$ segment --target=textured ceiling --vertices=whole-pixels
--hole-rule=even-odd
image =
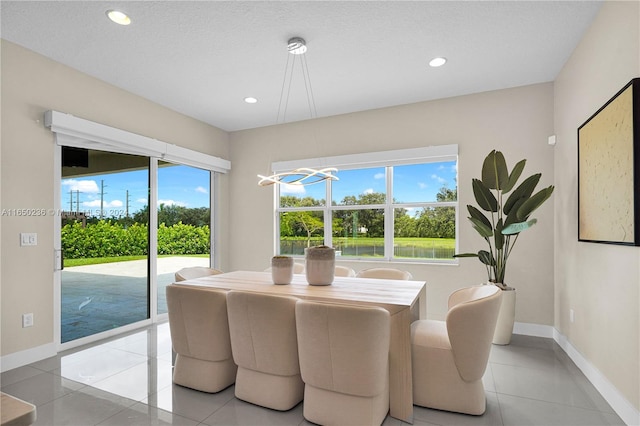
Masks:
[[[43,1],[1,1],[1,37],[126,90],[227,131],[275,125],[287,57],[286,42],[292,36],[306,38],[309,49],[306,56],[318,116],[327,116],[549,81],[553,81],[599,10],[601,2],[577,1],[381,1],[270,1],[266,2],[226,1]],[[310,119],[302,77],[295,73],[285,121]],[[114,8],[125,10],[134,22],[126,27],[115,25],[106,18],[105,11]],[[441,68],[430,68],[427,61],[436,56],[446,56],[449,62]],[[250,105],[242,101],[247,96],[258,97],[259,103]]]

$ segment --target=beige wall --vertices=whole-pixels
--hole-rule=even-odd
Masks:
[[[555,326],[591,364],[601,371],[636,409],[640,409],[640,353],[639,349],[640,329],[640,248],[577,242],[577,128],[634,77],[640,77],[640,2],[605,2],[599,14],[555,82],[555,127],[558,141],[555,152],[556,203],[555,208],[555,251],[556,255],[555,278]],[[575,317],[573,324],[569,319],[569,310],[574,309]]]
[[[542,172],[541,188],[553,183],[553,148],[546,143],[553,130],[553,85],[543,84],[357,113],[304,122],[231,133],[231,157],[234,167],[230,174],[230,210],[234,212],[230,224],[233,237],[230,242],[231,269],[262,269],[267,267],[274,250],[273,225],[273,190],[267,187],[258,187],[256,173],[267,174],[270,162],[275,161],[450,144],[459,144],[459,195],[461,207],[460,251],[476,251],[484,247],[484,243],[466,220],[466,204],[474,203],[471,188],[471,179],[479,176],[483,159],[492,148],[503,151],[510,167],[523,158],[529,159],[524,173]],[[553,325],[553,198],[534,215],[539,221],[534,229],[522,234],[514,250],[507,273],[508,283],[518,289],[517,322]],[[446,300],[450,292],[463,286],[479,284],[487,279],[484,267],[475,259],[462,259],[459,266],[405,263],[396,265],[412,272],[415,278],[428,282],[428,312],[430,317],[442,318],[446,310]],[[357,270],[372,267],[370,263],[349,262],[349,266]]]
[[[1,154],[2,158],[1,179],[2,208],[53,208],[54,200],[53,134],[43,126],[43,112],[52,109],[224,158],[229,158],[227,133],[138,97],[3,40],[1,47],[2,98],[1,103]],[[19,217],[3,216],[1,222],[2,231],[1,240],[1,354],[5,355],[52,343],[54,338],[53,217]],[[19,232],[37,232],[39,244],[35,247],[19,247]],[[34,327],[21,328],[21,315],[28,312],[34,313]],[[227,192],[227,178],[221,178],[222,204],[226,206]],[[220,220],[227,221],[226,207]]]

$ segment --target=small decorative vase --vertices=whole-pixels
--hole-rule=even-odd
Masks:
[[[335,250],[330,247],[321,245],[321,246],[310,247],[306,251],[306,262],[305,269],[307,281],[310,285],[329,285],[333,282],[335,270]]]
[[[274,256],[271,261],[271,267],[272,279],[274,284],[290,284],[292,280],[293,276],[293,269],[294,259],[289,256]]]

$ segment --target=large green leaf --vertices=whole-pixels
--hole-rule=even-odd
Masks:
[[[517,212],[517,216],[519,220],[523,221],[527,219],[531,213],[543,204],[552,194],[554,190],[554,186],[553,185],[541,190],[527,200],[518,208]]]
[[[498,204],[497,200],[491,191],[480,180],[476,179],[472,179],[472,185],[475,199],[478,204],[484,211],[498,212]]]
[[[487,238],[492,237],[494,233],[492,228],[490,226],[488,227],[480,220],[474,217],[470,217],[468,218],[472,223],[474,228],[483,238]]]
[[[492,254],[489,252],[485,250],[480,250],[478,253],[478,257],[481,262],[486,265],[490,266],[494,266],[495,264],[495,260]]]
[[[479,257],[478,253],[461,253],[459,254],[454,254],[453,258],[462,258],[475,257]]]
[[[488,154],[483,163],[482,170],[482,181],[487,188],[501,190],[506,185],[509,178],[508,170],[504,156],[500,151],[493,150]]]
[[[503,210],[504,214],[509,215],[511,211],[517,203],[519,205],[524,201],[525,201],[530,197],[534,190],[540,179],[541,175],[540,173],[531,176],[524,180],[511,194],[504,205]]]
[[[517,182],[525,166],[526,160],[523,159],[515,165],[510,175],[506,184],[502,189],[502,192],[505,193],[511,191]]]
[[[496,226],[496,230],[494,234],[494,240],[495,248],[496,250],[500,250],[503,248],[504,244],[504,237],[502,233],[503,227],[503,220],[502,218],[497,222]]]
[[[538,221],[535,218],[525,222],[514,223],[501,230],[502,234],[507,235],[512,235],[517,234],[531,227]]]
[[[492,228],[492,225],[489,219],[479,210],[473,206],[467,204],[467,208],[470,215],[475,218],[482,222],[483,224],[489,228]]]

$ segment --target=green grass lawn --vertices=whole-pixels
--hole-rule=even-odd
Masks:
[[[70,259],[64,259],[64,267],[70,267],[100,264],[108,263],[129,261],[138,260],[142,260],[148,257],[144,255],[139,256],[124,256],[110,257],[92,258]],[[171,257],[175,257],[179,256],[184,257],[200,257],[205,258],[209,257],[209,254],[198,254],[196,255],[158,255],[159,258]]]

